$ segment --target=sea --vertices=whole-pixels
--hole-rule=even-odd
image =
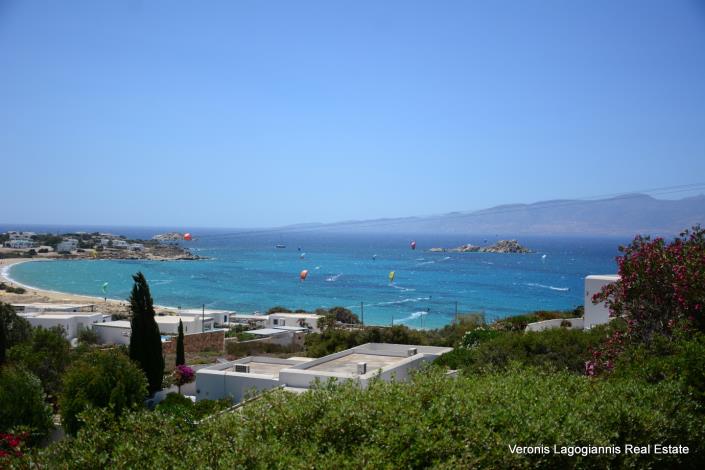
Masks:
[[[156,304],[170,307],[224,309],[245,313],[264,312],[274,306],[310,310],[342,305],[363,317],[366,324],[380,325],[403,324],[413,328],[436,328],[451,323],[457,313],[482,313],[488,321],[538,310],[557,310],[572,309],[584,303],[584,277],[590,274],[615,273],[619,245],[629,243],[629,239],[543,236],[479,235],[350,234],[326,232],[317,229],[238,231],[180,228],[181,232],[190,231],[194,240],[178,242],[205,259],[193,261],[74,260],[23,263],[9,268],[8,275],[19,283],[43,289],[103,297],[101,286],[107,281],[107,298],[125,300],[129,297],[134,272],[142,271],[147,278]],[[534,253],[519,254],[430,252],[433,247],[454,247],[464,244],[487,245],[506,238],[517,239]],[[149,238],[172,228],[76,227],[0,227],[0,231],[15,229],[63,233],[76,230],[109,232],[135,238]],[[305,269],[309,272],[303,282],[299,274]],[[411,249],[411,241],[416,241],[416,249]]]

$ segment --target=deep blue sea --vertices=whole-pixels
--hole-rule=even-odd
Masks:
[[[19,283],[64,292],[101,296],[101,285],[108,281],[108,298],[127,299],[132,285],[131,274],[141,270],[149,281],[155,302],[160,305],[188,308],[200,307],[237,310],[246,313],[264,311],[275,305],[307,309],[340,305],[360,314],[360,303],[364,303],[364,321],[369,324],[404,324],[417,328],[439,327],[453,320],[457,301],[459,312],[484,312],[488,320],[540,309],[569,309],[583,304],[583,279],[587,274],[616,273],[617,247],[629,240],[612,238],[592,239],[572,237],[451,236],[350,235],[323,233],[318,231],[282,232],[267,231],[247,233],[210,230],[191,230],[196,240],[182,243],[207,260],[154,262],[97,260],[24,263],[11,268],[10,275]],[[484,245],[509,237],[536,251],[532,254],[430,253],[431,247],[453,247],[466,243]],[[162,229],[113,229],[112,233],[148,238]],[[303,283],[298,275],[304,268],[310,273]],[[395,271],[395,282],[389,283],[389,271]],[[408,244],[414,238],[418,247],[413,251]],[[278,244],[286,244],[286,249],[274,248]]]

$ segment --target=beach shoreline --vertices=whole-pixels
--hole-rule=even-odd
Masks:
[[[28,262],[50,262],[54,260],[47,259],[6,258],[8,259],[0,259],[0,281],[10,286],[23,288],[28,292],[21,294],[9,293],[0,289],[0,302],[11,303],[86,303],[93,304],[104,313],[129,314],[129,301],[125,300],[107,298],[49,290],[17,282],[10,275],[10,270],[12,266]],[[167,313],[178,313],[177,308],[155,305],[155,311]]]

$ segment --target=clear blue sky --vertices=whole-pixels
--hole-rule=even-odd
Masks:
[[[0,0],[0,168],[2,195],[0,222],[26,223],[251,227],[293,223],[428,214],[489,207],[498,204],[595,195],[704,181],[705,177],[705,4],[701,1],[346,1],[74,1]]]

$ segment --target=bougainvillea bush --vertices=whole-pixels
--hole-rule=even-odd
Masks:
[[[180,391],[182,385],[185,385],[194,381],[195,379],[195,374],[194,370],[190,367],[185,365],[178,365],[174,370],[173,374],[174,383],[178,386]]]
[[[624,331],[618,331],[600,348],[594,350],[592,360],[586,363],[586,374],[593,375],[605,370],[612,370],[616,359],[627,347],[648,345],[661,338],[673,338],[681,331],[705,331],[705,230],[696,225],[691,231],[686,230],[671,242],[667,242],[662,238],[636,237],[628,246],[619,248],[623,254],[617,258],[620,279],[615,283],[606,286],[592,298],[594,303],[605,302],[612,317],[621,317],[627,326]]]
[[[627,335],[636,340],[648,343],[655,334],[671,335],[674,327],[684,322],[701,331],[705,330],[705,231],[697,225],[690,231],[686,231],[669,243],[662,238],[636,237],[628,247],[619,247],[624,254],[617,258],[620,280],[605,287],[594,297],[593,302],[606,302],[612,316],[620,316],[626,319],[628,324]]]

